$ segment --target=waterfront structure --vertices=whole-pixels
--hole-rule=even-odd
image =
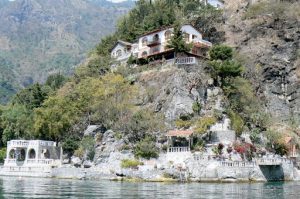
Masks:
[[[166,60],[175,58],[174,49],[168,47],[168,44],[173,34],[174,28],[172,27],[165,27],[152,31],[138,37],[136,43],[131,43],[123,41],[118,41],[112,49],[111,52],[111,57],[122,63],[126,63],[130,56],[131,56],[137,59],[146,59],[151,60],[166,59]],[[191,44],[192,47],[190,52],[185,52],[186,55],[183,57],[189,57],[189,59],[181,59],[176,61],[176,64],[190,64],[196,62],[195,58],[205,58],[209,48],[212,46],[212,43],[203,39],[202,34],[195,28],[191,25],[188,24],[181,27],[181,31],[184,39],[187,44]]]
[[[193,144],[193,131],[191,130],[172,130],[167,133],[168,143],[168,152],[190,152],[191,148],[191,147]]]
[[[39,172],[49,172],[53,168],[61,166],[62,160],[62,147],[56,145],[56,143],[52,141],[34,140],[12,140],[7,142],[7,152],[5,162],[0,174],[5,175],[26,175],[31,173],[36,174]]]

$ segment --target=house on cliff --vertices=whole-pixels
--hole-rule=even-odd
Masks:
[[[160,60],[164,59],[167,60],[174,59],[175,57],[174,49],[168,48],[168,44],[173,34],[174,28],[172,27],[164,27],[147,33],[138,37],[136,43],[131,43],[123,41],[118,41],[115,45],[111,51],[111,57],[122,63],[126,63],[130,56],[131,56],[139,60],[145,59],[150,60]],[[176,60],[177,63],[184,63],[188,64],[191,63],[195,63],[196,59],[205,58],[207,54],[208,50],[212,45],[212,43],[203,39],[202,34],[196,29],[191,25],[188,24],[181,27],[181,31],[183,34],[184,39],[187,44],[192,44],[191,52],[186,52],[187,57]]]

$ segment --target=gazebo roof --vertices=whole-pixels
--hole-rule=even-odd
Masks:
[[[190,137],[193,133],[193,131],[191,130],[172,130],[167,133],[167,137]]]

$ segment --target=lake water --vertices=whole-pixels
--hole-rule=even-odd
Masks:
[[[161,199],[191,198],[220,199],[218,198],[225,199],[225,198],[232,199],[236,198],[241,199],[255,199],[259,198],[268,199],[300,199],[300,182],[290,182],[284,183],[278,182],[274,183],[195,183],[183,184],[161,183],[136,183],[122,182],[100,181],[89,181],[71,180],[49,179],[0,177],[0,198],[85,198],[89,199],[96,198],[104,198],[113,199],[122,198]]]

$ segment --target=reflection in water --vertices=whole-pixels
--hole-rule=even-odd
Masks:
[[[274,198],[279,199],[284,198],[288,199],[299,198],[297,193],[300,188],[300,183],[293,182],[287,183],[237,183],[201,183],[179,184],[153,183],[133,183],[121,182],[99,181],[90,181],[68,180],[51,179],[23,178],[1,177],[0,180],[0,198],[107,198],[111,199],[116,198],[135,198],[150,199],[155,198],[159,199],[188,198],[195,198],[215,199],[219,198],[224,199],[228,198],[232,199],[236,198],[240,199],[255,198],[272,199]]]

